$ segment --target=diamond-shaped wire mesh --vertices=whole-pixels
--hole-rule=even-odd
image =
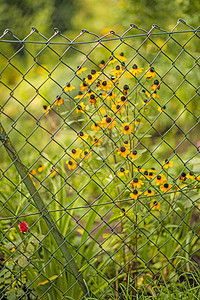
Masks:
[[[1,162],[0,166],[1,186],[1,263],[0,288],[1,298],[15,299],[84,299],[88,296],[99,299],[123,299],[123,285],[133,295],[144,289],[150,292],[153,286],[180,281],[180,274],[193,269],[192,262],[199,264],[199,204],[200,160],[198,156],[200,148],[199,123],[199,63],[198,58],[199,31],[180,20],[170,33],[154,25],[149,32],[132,25],[121,37],[114,32],[101,37],[84,30],[72,41],[57,30],[49,39],[33,28],[29,35],[22,40],[7,29],[0,38],[1,92]]]

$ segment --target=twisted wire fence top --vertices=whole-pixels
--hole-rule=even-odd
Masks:
[[[171,31],[167,31],[154,24],[148,32],[132,24],[121,36],[113,31],[101,37],[84,29],[75,39],[69,39],[56,28],[54,33],[49,39],[33,27],[29,35],[22,39],[6,28],[0,39],[0,55],[1,121],[8,137],[16,147],[15,159],[10,162],[4,149],[6,137],[1,136],[1,199],[0,203],[2,227],[1,236],[4,275],[10,278],[7,284],[0,287],[1,294],[6,296],[18,287],[27,286],[18,297],[42,297],[50,293],[52,298],[59,294],[60,300],[69,295],[79,299],[84,296],[77,288],[78,280],[60,254],[59,247],[51,239],[51,232],[44,225],[43,212],[38,210],[23,183],[25,179],[19,177],[14,167],[16,159],[21,158],[34,185],[60,232],[89,287],[98,299],[106,297],[107,293],[123,294],[119,283],[128,282],[133,289],[149,287],[156,281],[175,281],[181,270],[187,267],[189,258],[198,263],[197,254],[199,247],[199,223],[197,216],[199,212],[200,150],[199,123],[199,27],[195,29],[180,19]],[[31,275],[30,268],[34,270]]]

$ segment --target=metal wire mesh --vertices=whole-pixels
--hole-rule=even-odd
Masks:
[[[132,24],[128,30],[120,36],[113,32],[101,37],[84,29],[75,39],[70,40],[57,29],[50,38],[44,37],[35,27],[25,39],[20,39],[7,29],[0,38],[1,46],[1,142],[1,261],[0,290],[2,299],[85,299],[90,296],[99,299],[123,299],[123,284],[133,296],[145,289],[150,292],[153,285],[180,281],[182,271],[192,269],[191,261],[198,263],[199,237],[199,183],[200,179],[199,156],[199,59],[198,54],[199,28],[195,29],[180,19],[171,31],[164,30],[155,25],[148,32]],[[15,167],[21,158],[26,175],[21,175]],[[72,257],[67,259],[60,249],[66,244]],[[43,201],[44,207],[38,209],[36,195]],[[62,238],[59,244],[53,234],[56,229]],[[79,269],[78,276],[72,265],[72,260]],[[81,291],[82,276],[86,289]],[[50,228],[46,219],[50,214],[51,218]],[[8,158],[7,149],[12,154]]]

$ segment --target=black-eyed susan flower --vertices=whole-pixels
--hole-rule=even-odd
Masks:
[[[100,130],[101,128],[98,123],[97,124],[96,122],[92,124],[91,129],[94,131]]]
[[[84,102],[79,103],[81,104],[77,104],[76,108],[76,112],[79,113],[84,113],[86,105],[85,107]]]
[[[85,67],[81,67],[77,66],[77,69],[76,74],[79,75],[83,72],[87,70],[87,68]]]
[[[36,170],[34,169],[32,170],[31,170],[29,174],[30,178],[33,178],[36,174]]]
[[[54,168],[56,169],[52,170],[51,174],[50,172],[50,177],[53,178],[58,172],[59,171],[58,168]]]
[[[145,191],[144,195],[147,196],[152,196],[156,193],[150,189],[146,190],[148,191]]]
[[[69,160],[67,160],[66,163],[68,167],[69,170],[72,170],[76,168],[77,166],[77,162],[73,159]]]
[[[118,174],[119,177],[121,177],[130,172],[128,171],[130,170],[125,169],[122,167],[121,166],[120,171]]]
[[[116,121],[114,119],[107,115],[105,115],[102,120],[101,123],[102,127],[105,128],[111,128],[115,127]]]
[[[153,200],[150,204],[150,208],[153,210],[157,209],[158,211],[160,208],[160,203],[155,200]]]
[[[160,98],[156,91],[154,91],[151,95],[151,97],[155,99],[159,99]]]
[[[112,70],[111,74],[116,77],[119,77],[121,75],[122,71],[121,67],[118,65],[115,67],[116,68]]]
[[[64,103],[63,99],[59,96],[57,96],[56,99],[55,105],[59,106]]]
[[[138,151],[134,150],[130,152],[130,157],[134,159],[138,158],[137,157],[137,152]]]
[[[94,79],[92,75],[90,73],[89,76],[88,74],[86,78],[85,81],[88,85],[91,85],[93,83]]]
[[[80,91],[79,91],[77,96],[73,98],[76,99],[81,99],[83,97],[83,93]]]
[[[118,61],[117,60],[117,59],[112,56],[109,58],[109,60],[108,65],[113,64]]]
[[[199,175],[196,177],[197,181],[200,181],[200,175]]]
[[[165,104],[164,106],[160,107],[162,106],[158,106],[158,111],[161,113],[165,114],[166,108]]]
[[[146,73],[144,76],[146,78],[150,79],[155,78],[156,74],[154,67],[151,67]]]
[[[143,167],[139,166],[137,167],[132,171],[137,172],[138,172],[142,173],[146,171],[145,170]]]
[[[102,59],[99,65],[99,66],[101,69],[105,67],[105,61],[103,60]]]
[[[149,174],[149,173],[146,169],[140,177],[140,178],[144,179],[143,178],[147,180],[149,180],[150,179]]]
[[[112,85],[112,82],[104,80],[105,81],[100,82],[100,88],[105,91],[108,91]]]
[[[161,174],[160,174],[158,175],[157,175],[155,179],[154,178],[154,182],[157,184],[155,185],[159,185],[162,184],[166,182],[166,178],[165,175]]]
[[[141,188],[142,184],[143,186],[144,184],[141,179],[140,181],[136,176],[131,183],[131,185],[134,189],[137,188]]]
[[[95,145],[93,146],[100,146],[102,142],[102,139],[98,138],[93,138],[92,143],[93,144]]]
[[[91,152],[89,149],[85,149],[87,150],[84,150],[81,157],[83,158],[81,159],[89,159],[92,154],[92,150]]]
[[[45,166],[44,165],[40,165],[38,169],[38,172],[41,173],[45,168]]]
[[[149,105],[151,101],[148,99],[144,99],[143,101],[143,105],[147,106],[148,105]]]
[[[119,53],[121,54],[114,56],[117,58],[122,61],[126,61],[128,59],[124,56],[124,52]]]
[[[164,184],[160,186],[160,190],[163,192],[169,191],[171,189],[172,185],[167,183],[164,183]]]
[[[53,105],[47,105],[49,106],[44,105],[43,107],[45,111],[45,115],[46,115],[53,109]]]
[[[78,159],[80,156],[82,152],[83,151],[79,148],[75,148],[77,149],[72,149],[71,154],[70,154],[73,159]]]
[[[113,92],[109,92],[108,95],[106,95],[105,99],[109,100],[113,100],[114,101],[116,97],[116,94]]]
[[[186,180],[186,173],[184,172],[180,174],[182,175],[179,176],[179,180],[182,182]]]
[[[151,87],[152,90],[156,90],[155,89],[159,90],[160,88],[159,81],[157,80],[155,80]]]
[[[68,82],[64,88],[65,91],[71,91],[76,88],[69,83]]]
[[[126,147],[130,148],[130,144],[127,140],[123,142],[123,145]]]
[[[121,128],[120,128],[123,134],[130,134],[132,131],[132,124],[127,123],[123,123]]]
[[[78,132],[78,140],[86,140],[89,136],[89,135],[82,132],[82,130],[79,134]]]
[[[137,120],[134,120],[133,124],[134,122],[134,125],[138,125],[143,124],[140,119],[135,119]]]
[[[135,189],[130,193],[130,197],[135,200],[139,199],[138,198],[141,193],[141,192]]]
[[[127,95],[129,88],[129,87],[126,83],[123,88],[123,94],[126,95]]]
[[[124,107],[119,105],[120,104],[116,103],[112,105],[112,109],[115,113],[120,114],[118,113],[123,113],[124,109]]]
[[[195,179],[195,177],[194,172],[190,171],[186,176],[187,179],[191,179],[191,180]]]
[[[168,168],[173,166],[174,165],[172,161],[169,161],[167,158],[164,162],[163,160],[162,166],[163,164],[163,168],[168,169]]]
[[[141,74],[139,73],[142,73],[143,68],[138,68],[138,67],[135,63],[126,75],[128,78],[132,78],[133,76],[131,75],[135,75],[134,76]]]
[[[97,104],[96,103],[96,98],[94,94],[91,94],[90,97],[89,101],[91,105]]]
[[[149,169],[148,172],[157,173],[157,170],[153,167]]]
[[[125,158],[128,157],[126,156],[130,153],[130,149],[129,151],[128,147],[123,146],[119,148],[118,149],[118,154]]]
[[[92,69],[91,72],[91,73],[93,80],[97,80],[95,79],[99,76],[100,72],[95,71],[97,70]]]
[[[126,215],[127,212],[126,211],[123,207],[122,209],[121,207],[120,216],[122,216]]]
[[[88,89],[88,85],[85,80],[85,79],[81,82],[80,87],[81,92],[89,90]]]
[[[117,101],[117,103],[121,106],[125,104],[126,105],[128,105],[128,101],[127,97],[123,96],[121,96]]]

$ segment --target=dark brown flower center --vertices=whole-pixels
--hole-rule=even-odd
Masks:
[[[125,131],[128,131],[129,130],[129,126],[127,124],[124,128]]]
[[[164,185],[165,188],[168,188],[169,186],[166,182]]]
[[[68,164],[71,165],[74,163],[71,161],[69,161]]]
[[[96,72],[95,70],[91,70],[91,74],[93,75],[97,73]]]
[[[158,180],[161,180],[161,176],[159,174],[157,177]]]
[[[126,97],[125,96],[121,96],[121,101],[123,101],[123,103],[126,99]]]
[[[133,69],[137,69],[138,67],[135,63],[132,67]]]
[[[76,152],[76,150],[74,149],[72,149],[72,153],[75,154]]]
[[[110,123],[111,122],[111,118],[109,117],[106,118],[106,123]]]
[[[121,152],[125,152],[126,150],[126,148],[122,146],[120,149]]]
[[[90,81],[92,79],[92,75],[89,74],[87,77]]]
[[[133,192],[134,195],[137,195],[138,193],[137,189],[136,191],[135,189]]]
[[[133,155],[137,155],[137,151],[135,149],[133,152]]]
[[[134,180],[134,183],[138,183],[138,178],[134,178],[133,182]]]
[[[123,172],[126,170],[124,168],[120,168],[120,171]]]
[[[105,82],[104,80],[102,83],[103,86],[106,86],[107,84],[106,80]]]

